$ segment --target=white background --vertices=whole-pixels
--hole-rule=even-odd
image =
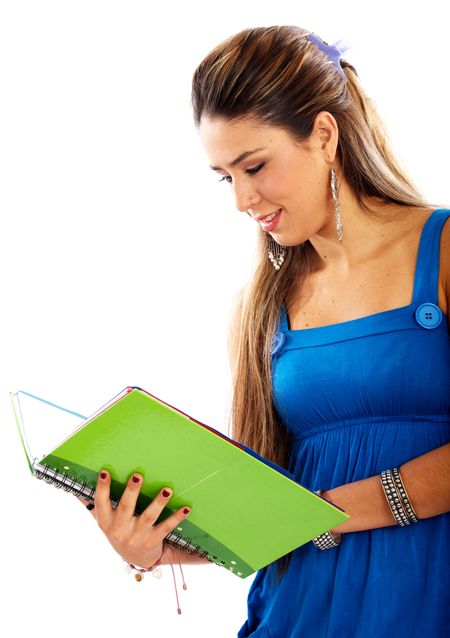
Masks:
[[[0,626],[10,636],[28,633],[40,637],[51,635],[158,636],[232,637],[246,618],[246,594],[252,578],[242,581],[216,566],[184,567],[188,590],[181,593],[182,616],[177,615],[170,567],[159,582],[148,575],[140,585],[124,573],[122,561],[77,500],[30,477],[10,409],[8,391],[23,388],[87,415],[127,385],[138,385],[213,427],[226,431],[230,392],[226,352],[226,328],[232,296],[248,274],[253,258],[255,230],[248,217],[235,211],[229,187],[210,171],[193,124],[189,101],[191,77],[196,66],[215,44],[246,27],[293,23],[312,30],[331,43],[346,38],[353,46],[346,54],[386,122],[396,151],[424,196],[434,202],[449,202],[449,55],[444,2],[262,2],[152,2],[14,0],[0,3],[0,265],[1,269],[0,400],[3,495],[1,508],[3,607]]]

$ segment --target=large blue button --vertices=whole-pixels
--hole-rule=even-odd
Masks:
[[[437,305],[430,303],[422,303],[417,309],[415,313],[415,317],[418,324],[424,328],[429,329],[435,328],[440,325],[442,320],[443,314],[441,310]]]
[[[271,354],[272,356],[279,352],[283,345],[285,340],[285,336],[283,332],[281,331],[277,331],[273,336],[272,341]]]

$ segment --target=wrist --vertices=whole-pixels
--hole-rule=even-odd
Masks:
[[[165,556],[168,549],[168,546],[164,541],[162,551],[158,559],[151,565],[147,567],[142,566],[132,562],[124,558],[123,559],[127,564],[130,569],[136,572],[135,577],[138,581],[142,580],[144,573],[153,571],[162,564]]]
[[[333,490],[325,490],[320,492],[320,496],[332,504],[341,508],[343,507],[334,500]],[[337,537],[340,542],[343,533],[345,533],[345,528],[341,531],[341,527],[345,522],[342,523],[338,526],[329,530],[332,535]]]
[[[370,477],[338,486],[322,492],[321,496],[330,502],[344,510],[350,518],[329,531],[339,533],[356,532],[375,529],[395,525],[396,522],[383,489],[379,474]]]
[[[312,539],[312,540],[316,547],[320,550],[325,550],[337,547],[341,544],[342,537],[341,533],[331,530],[327,531]],[[315,493],[323,498],[327,500],[322,490],[316,490]]]

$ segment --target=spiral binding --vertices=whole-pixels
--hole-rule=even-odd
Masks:
[[[62,472],[60,470],[51,468],[47,463],[45,466],[33,465],[35,477],[49,484],[53,484],[58,489],[63,488],[66,492],[70,492],[87,500],[93,501],[96,487],[96,482],[88,482],[83,476],[77,477],[75,474],[68,471]]]
[[[199,557],[204,558],[208,557],[209,552],[201,547],[200,545],[192,543],[191,539],[187,538],[184,538],[181,534],[177,534],[173,532],[169,532],[165,537],[165,541],[170,544],[175,545],[179,548],[185,550],[188,554],[195,555],[199,555]]]
[[[63,472],[57,469],[50,468],[48,464],[43,466],[35,464],[33,467],[36,478],[54,486],[59,489],[63,488],[66,492],[70,492],[92,502],[94,498],[96,487],[96,482],[89,482],[82,476],[78,477],[72,472],[67,471]],[[191,555],[198,555],[202,558],[206,558],[211,562],[216,562],[217,556],[208,557],[209,552],[197,544],[193,544],[190,538],[186,538],[176,532],[173,531],[168,533],[165,538],[166,542],[179,548],[184,550]],[[117,507],[118,502],[111,498],[113,507]],[[225,565],[225,561],[221,561],[220,565]],[[134,515],[139,515],[136,511]]]

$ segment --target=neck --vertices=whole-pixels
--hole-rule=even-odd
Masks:
[[[330,201],[330,214],[326,222],[317,233],[309,238],[319,257],[319,270],[345,277],[349,275],[356,268],[367,261],[372,256],[380,252],[385,246],[396,238],[402,226],[402,222],[411,211],[408,207],[382,203],[373,199],[364,202],[374,214],[365,210],[359,203],[346,182],[342,181],[339,192],[340,210],[341,221],[343,228],[342,242],[339,242],[337,234],[334,204]]]

